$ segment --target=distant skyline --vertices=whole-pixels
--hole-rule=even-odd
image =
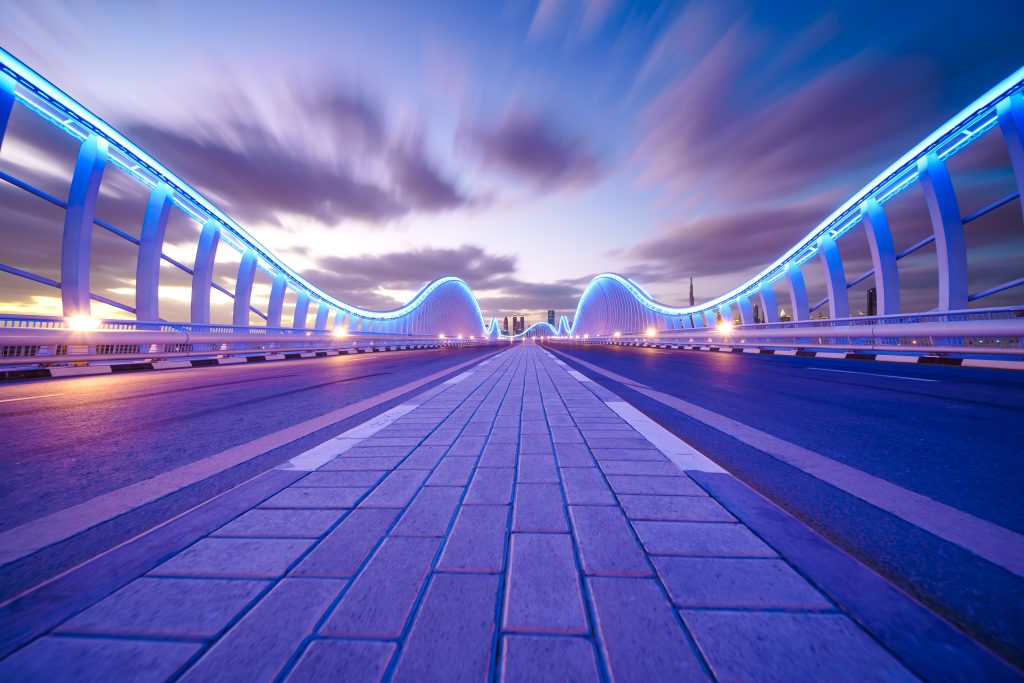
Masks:
[[[488,317],[522,312],[532,321],[545,320],[548,308],[570,316],[587,281],[607,270],[629,276],[666,304],[688,304],[692,272],[696,302],[712,298],[759,271],[914,144],[1024,62],[1024,41],[1008,27],[1024,25],[1024,4],[1015,0],[952,3],[840,0],[832,3],[711,1],[657,3],[608,0],[509,0],[505,2],[152,2],[6,2],[0,43],[213,199],[249,231],[317,285],[358,306],[387,310],[407,301],[427,280],[453,274],[468,280]],[[59,241],[60,224],[51,207],[38,208],[5,183],[0,188],[0,261],[52,277],[56,250],[39,250],[27,240]],[[0,162],[55,194],[66,194],[76,147],[21,113],[13,118]],[[135,270],[124,267],[126,248],[96,238],[93,289],[112,299],[130,300]],[[105,181],[98,213],[112,223],[137,235],[146,197],[112,172]],[[54,291],[0,273],[0,310],[52,313]],[[966,214],[993,199],[972,195],[972,180],[1007,162],[980,143],[978,156],[953,169]],[[167,253],[191,264],[196,227],[183,219],[169,227]],[[971,249],[985,250],[990,236],[1020,231],[1020,214],[997,214]],[[185,311],[188,285],[183,274],[167,272],[165,295]],[[892,208],[915,227],[922,214],[908,202]],[[265,306],[270,281],[258,281],[253,303]],[[992,265],[1024,256],[1024,238]],[[217,280],[231,285],[231,264],[218,264]],[[916,273],[906,272],[911,297]]]

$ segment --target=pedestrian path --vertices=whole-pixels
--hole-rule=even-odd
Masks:
[[[690,680],[863,681],[915,680],[905,668],[772,548],[734,517],[680,468],[701,458],[659,434],[657,426],[535,345],[513,347],[372,422],[286,464],[310,473],[0,662],[0,679],[14,681],[117,680],[252,681],[686,681]]]

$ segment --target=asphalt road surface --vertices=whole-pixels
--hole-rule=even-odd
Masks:
[[[0,384],[0,512],[0,532],[7,529],[326,413],[494,351],[485,347],[395,352],[150,372],[143,372]]]
[[[1001,370],[611,346],[558,345],[549,348],[567,353],[562,360],[636,406],[735,475],[1003,655],[1020,663],[1024,657],[1024,580],[1013,573],[808,473],[735,438],[727,426],[721,430],[572,361],[576,358],[723,416],[720,426],[735,421],[848,466],[1021,535],[1024,528],[1024,374]]]

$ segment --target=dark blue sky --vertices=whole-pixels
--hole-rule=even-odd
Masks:
[[[689,273],[696,276],[698,298],[711,298],[761,269],[901,154],[1024,62],[1024,1],[956,2],[618,2],[614,0],[530,0],[495,2],[21,2],[6,3],[0,43],[124,132],[189,181],[206,191],[260,239],[337,296],[368,307],[392,307],[434,276],[462,275],[474,286],[486,311],[571,309],[589,276],[610,269],[633,277],[666,303],[684,303]],[[43,185],[69,173],[73,147],[48,141],[23,116],[12,122],[12,135],[25,141],[4,145],[0,165],[34,168]],[[101,204],[114,224],[140,222],[144,199],[112,181]],[[112,264],[98,270],[97,290],[124,300],[133,276]],[[172,229],[169,251],[189,262],[196,225]],[[14,264],[40,272],[57,267],[18,253]],[[3,306],[34,295],[3,283]],[[43,232],[52,220],[26,212],[18,221],[37,220]],[[987,198],[971,195],[967,179],[964,210]],[[230,267],[219,277],[230,285]]]

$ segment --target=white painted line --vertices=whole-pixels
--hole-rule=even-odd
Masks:
[[[629,403],[618,401],[606,401],[606,405],[613,410],[682,470],[721,473],[726,472],[720,467],[687,443],[652,420]]]
[[[225,358],[221,358],[217,360],[218,365],[223,365],[238,364],[247,363],[246,359],[242,357],[227,357]]]
[[[963,359],[962,367],[977,367],[1001,369],[1016,370],[1024,370],[1024,362],[1016,361],[993,360],[983,359]]]
[[[187,361],[155,361],[152,364],[154,370],[181,369],[186,368],[191,368],[192,366],[191,362]]]
[[[839,373],[861,375],[865,375],[888,378],[909,380],[913,381],[936,382],[940,380],[934,379],[890,375],[882,373],[878,373],[855,371],[834,369],[814,367],[809,367],[808,370],[834,372]]]
[[[847,493],[1011,572],[1024,578],[1024,535],[958,509],[755,428],[729,417],[656,390],[572,356],[579,364],[614,381],[629,385],[632,389],[765,453]]]
[[[792,349],[782,349],[780,350],[775,350],[775,355],[784,356],[796,356],[798,350]]]
[[[112,372],[108,364],[103,366],[83,366],[61,367],[54,367],[48,368],[52,377],[78,376],[87,375],[108,374]]]
[[[388,426],[420,405],[419,403],[404,403],[345,432],[340,435],[297,456],[285,463],[275,468],[279,470],[304,471],[313,471],[319,468],[336,457],[346,452],[359,443]]]
[[[575,370],[570,369],[566,372],[576,379],[581,382],[593,382],[590,378]]]
[[[0,399],[0,403],[14,402],[21,401],[37,399],[52,397],[62,396],[62,393],[54,393],[56,394],[51,394],[16,398]]]
[[[816,353],[816,357],[821,358],[845,359],[847,354],[846,352],[828,352],[820,351]]]
[[[442,384],[449,385],[453,385],[461,382],[469,377],[472,373],[472,371],[468,371],[460,374],[447,380]]]
[[[875,357],[876,361],[892,362],[909,363],[917,363],[918,356],[909,356],[885,354],[880,354]]]

